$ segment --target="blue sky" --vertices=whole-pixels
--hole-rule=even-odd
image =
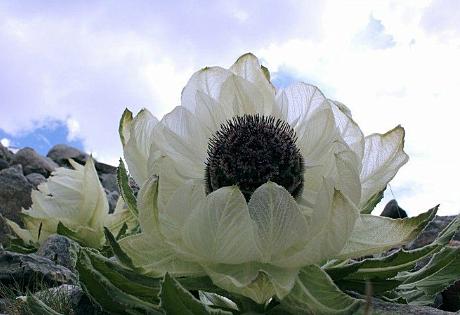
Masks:
[[[457,182],[460,175],[458,136],[460,132],[457,115],[460,65],[460,2],[455,0],[370,1],[242,1],[43,1],[21,1],[5,0],[0,3],[0,141],[18,146],[32,145],[43,154],[54,143],[66,142],[92,153],[100,160],[115,164],[121,154],[121,148],[117,134],[118,121],[124,109],[128,106],[134,113],[146,106],[159,118],[179,104],[181,90],[193,72],[205,66],[216,65],[229,66],[240,55],[249,51],[255,53],[271,71],[274,82],[281,87],[297,80],[315,84],[330,98],[340,101],[348,106],[365,133],[384,132],[401,123],[406,129],[406,150],[412,158],[392,182],[392,190],[402,206],[414,215],[441,202],[441,213],[458,213],[460,209],[460,196]]]

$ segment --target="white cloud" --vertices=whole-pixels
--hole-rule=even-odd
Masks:
[[[1,144],[5,147],[9,147],[11,143],[10,139],[6,138],[2,138],[0,141]]]

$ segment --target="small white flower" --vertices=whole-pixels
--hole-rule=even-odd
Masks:
[[[92,157],[83,166],[70,159],[69,162],[74,169],[60,168],[56,169],[48,180],[38,186],[38,190],[32,190],[32,205],[30,209],[21,211],[25,229],[20,228],[15,222],[7,220],[8,224],[18,236],[28,244],[41,244],[52,234],[56,233],[59,221],[73,231],[78,238],[87,246],[98,248],[102,246],[105,240],[103,227],[107,226],[114,233],[121,228],[124,222],[130,222],[130,213],[127,209],[123,209],[123,203],[119,202],[113,214],[109,214],[108,203],[104,189],[99,180]]]
[[[345,105],[327,99],[316,87],[301,83],[277,91],[270,82],[268,72],[252,54],[245,54],[228,70],[218,67],[205,68],[194,74],[183,91],[181,104],[159,122],[145,108],[135,118],[126,110],[119,125],[125,158],[132,176],[141,187],[138,197],[139,221],[143,233],[122,239],[119,243],[138,267],[148,274],[159,276],[167,272],[178,275],[208,274],[215,284],[227,290],[245,295],[261,304],[274,295],[283,298],[293,286],[299,269],[309,264],[319,264],[335,257],[350,257],[378,253],[408,240],[414,229],[394,220],[361,214],[359,209],[365,206],[370,198],[381,192],[408,158],[403,149],[404,130],[399,126],[384,135],[364,136]],[[392,238],[386,241],[387,233],[391,230]]]

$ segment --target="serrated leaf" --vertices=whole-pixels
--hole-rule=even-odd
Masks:
[[[370,214],[374,209],[379,202],[383,199],[385,190],[386,190],[386,186],[384,189],[371,196],[370,198],[362,208],[361,211],[362,214]]]
[[[233,313],[216,309],[212,309],[198,300],[178,282],[167,273],[164,278],[159,296],[161,301],[160,305],[167,315],[183,314],[184,315],[215,315],[219,314],[224,315],[231,315]]]
[[[334,283],[327,273],[319,267],[315,265],[311,265],[303,268],[300,272],[293,289],[280,303],[293,314],[351,314],[359,308],[363,301],[349,296],[341,291]]]
[[[394,289],[400,285],[402,281],[391,279],[381,279],[377,278],[365,280],[361,279],[352,279],[344,278],[346,279],[339,280],[335,282],[337,286],[341,289],[345,291],[352,291],[357,292],[363,294],[367,294],[367,286],[369,286],[372,293],[376,295],[380,295],[386,292],[390,291]]]
[[[122,264],[134,270],[136,268],[135,267],[130,257],[123,251],[115,238],[108,228],[104,227],[104,233],[107,241],[110,245],[115,256]]]
[[[410,303],[420,305],[428,305],[433,303],[436,295],[460,279],[460,248],[446,247],[434,255],[428,264],[419,270],[412,272],[408,272],[402,273],[395,278],[403,282],[397,289],[398,293]]]
[[[99,254],[87,249],[82,249],[77,264],[77,269],[79,276],[81,286],[94,302],[98,304],[105,310],[113,314],[162,314],[155,302],[155,290],[149,287],[129,279],[119,272],[122,268]],[[156,281],[151,278],[151,282]]]
[[[32,294],[27,296],[26,301],[28,307],[31,312],[31,314],[38,315],[62,315],[61,313],[57,312],[43,302]]]
[[[81,240],[80,236],[78,233],[67,227],[60,221],[59,221],[56,232],[57,234],[65,236],[74,241],[84,246],[88,246],[88,244],[87,244]]]
[[[231,300],[223,296],[210,292],[199,291],[199,297],[201,302],[207,305],[213,306],[230,311],[238,311],[238,306]]]
[[[138,211],[136,203],[136,199],[132,190],[129,184],[129,180],[125,166],[121,158],[117,172],[117,180],[119,188],[120,193],[128,208],[131,212],[137,219],[138,216]]]

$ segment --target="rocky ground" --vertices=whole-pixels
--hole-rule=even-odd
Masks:
[[[72,308],[74,314],[103,314],[91,302],[77,285],[77,278],[72,257],[73,253],[71,241],[62,236],[55,235],[49,238],[35,254],[21,254],[0,249],[0,313],[11,310],[11,297],[6,297],[5,288],[15,288],[16,292],[27,289],[40,292],[39,296],[62,294],[65,298],[65,305]],[[19,214],[22,208],[28,209],[32,203],[30,196],[32,189],[36,189],[39,184],[45,181],[56,168],[62,166],[69,167],[68,159],[71,158],[83,165],[89,155],[74,148],[60,144],[53,147],[46,156],[41,156],[31,148],[24,148],[14,153],[0,145],[0,244],[6,244],[9,240],[10,231],[4,221],[4,217],[22,224]],[[374,299],[373,304],[374,314],[449,314],[445,311],[456,311],[460,309],[460,281],[438,296],[442,310],[433,308],[390,304]],[[110,212],[114,209],[119,195],[116,177],[116,167],[102,163],[96,161],[95,165],[100,179],[109,200]],[[437,216],[418,239],[407,246],[411,248],[419,247],[429,243],[435,238],[438,232],[452,220],[453,216],[441,217]],[[406,216],[405,212],[398,206],[397,202],[391,201],[385,209],[383,215],[395,218]],[[456,240],[460,240],[457,234]]]

